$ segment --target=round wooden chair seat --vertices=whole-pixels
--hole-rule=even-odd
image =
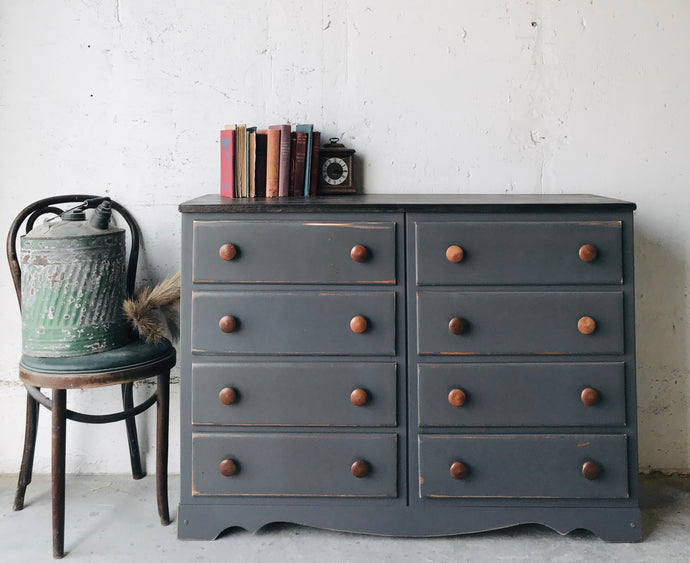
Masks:
[[[135,340],[119,348],[87,355],[57,358],[22,356],[20,361],[19,370],[20,379],[26,384],[36,387],[47,387],[55,389],[72,389],[94,387],[124,383],[152,376],[156,373],[155,369],[171,369],[176,363],[175,349],[167,339],[163,339],[159,344],[149,344],[140,340]]]

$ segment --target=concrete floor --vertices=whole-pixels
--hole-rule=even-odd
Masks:
[[[183,542],[176,539],[176,521],[167,527],[160,526],[157,516],[153,476],[137,482],[124,475],[70,476],[67,480],[65,559],[72,562],[177,562],[204,561],[227,562],[378,562],[511,561],[548,562],[592,561],[651,562],[690,561],[690,477],[645,476],[641,478],[642,521],[644,541],[639,544],[608,544],[587,532],[578,530],[564,537],[542,526],[526,525],[504,530],[449,538],[405,539],[332,532],[284,524],[271,525],[254,535],[241,531],[233,531],[212,542]],[[47,475],[37,475],[27,490],[25,510],[18,512],[11,511],[17,476],[0,475],[0,559],[3,563],[52,561],[50,479]],[[180,478],[171,475],[170,484],[171,517],[175,518]]]

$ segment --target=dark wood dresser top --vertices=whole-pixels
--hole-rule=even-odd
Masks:
[[[262,212],[309,212],[394,211],[484,212],[547,210],[557,211],[567,209],[573,210],[596,207],[613,210],[634,210],[637,206],[631,202],[588,194],[393,194],[373,194],[338,196],[293,197],[271,198],[227,198],[212,193],[181,203],[178,210],[183,213]]]

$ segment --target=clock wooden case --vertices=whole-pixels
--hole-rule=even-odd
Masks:
[[[351,194],[356,192],[353,184],[354,154],[354,149],[348,149],[344,145],[339,143],[339,138],[333,136],[328,144],[322,146],[320,150],[319,163],[319,194]]]

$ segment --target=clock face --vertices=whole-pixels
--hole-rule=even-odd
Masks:
[[[327,158],[322,164],[321,171],[323,181],[332,186],[338,186],[344,183],[348,179],[349,171],[347,164],[342,158],[336,157]]]

